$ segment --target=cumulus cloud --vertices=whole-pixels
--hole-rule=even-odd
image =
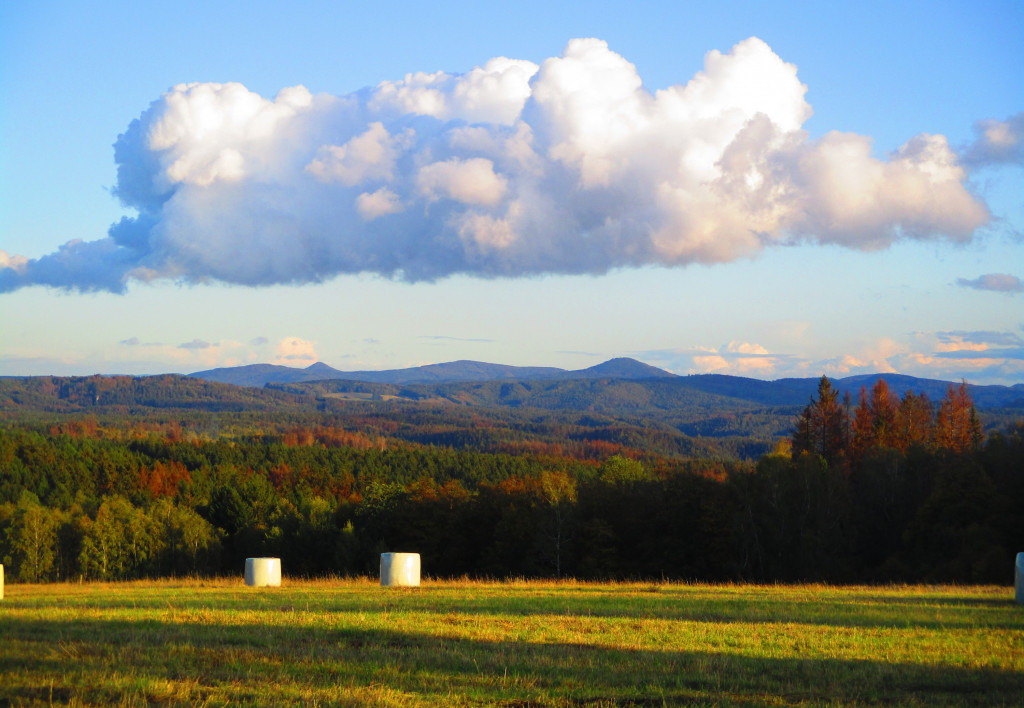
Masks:
[[[760,344],[735,340],[718,347],[702,346],[686,349],[664,351],[650,351],[640,354],[644,359],[654,362],[672,371],[688,374],[704,374],[711,373],[763,378],[770,378],[784,371],[791,371],[795,366],[799,366],[798,360],[790,355],[771,352]]]
[[[295,337],[289,337],[279,341],[275,349],[276,358],[272,363],[292,366],[315,363],[319,360],[313,342]]]
[[[1024,292],[1024,284],[1021,279],[1011,274],[999,273],[988,274],[982,275],[975,279],[970,279],[960,278],[956,281],[959,286],[982,290],[1010,293]]]
[[[812,141],[802,127],[812,112],[796,69],[755,37],[724,51],[709,51],[700,73],[656,92],[646,88],[634,65],[599,39],[572,39],[562,54],[540,63],[498,57],[464,74],[416,73],[344,96],[315,95],[298,85],[267,99],[236,83],[180,84],[157,99],[118,138],[113,150],[118,174],[114,194],[134,214],[111,226],[105,239],[69,243],[38,260],[0,253],[0,293],[35,283],[71,289],[122,292],[130,281],[225,282],[246,285],[316,282],[346,273],[369,272],[413,282],[463,274],[507,278],[546,273],[601,273],[620,267],[728,262],[782,243],[830,243],[856,249],[878,249],[907,238],[966,241],[991,218],[986,206],[967,186],[968,166],[1009,159],[1019,151],[1020,118],[978,124],[979,139],[962,160],[941,135],[917,135],[884,159],[874,156],[868,136],[834,132]]]

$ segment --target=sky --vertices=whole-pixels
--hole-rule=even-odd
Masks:
[[[0,5],[0,375],[159,374],[259,363],[306,367],[318,360],[343,371],[390,369],[459,360],[581,369],[615,357],[632,357],[679,374],[720,373],[767,379],[890,372],[982,384],[1024,383],[1024,4],[1018,1],[914,2],[551,3],[466,3],[51,2]]]

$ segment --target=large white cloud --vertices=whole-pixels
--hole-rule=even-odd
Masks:
[[[1008,159],[1019,151],[1020,118],[978,124],[979,138],[962,161],[941,135],[918,135],[885,159],[873,156],[869,136],[834,132],[812,141],[801,128],[812,112],[795,68],[762,41],[751,37],[726,52],[708,52],[703,70],[683,83],[653,92],[645,88],[634,66],[599,39],[573,39],[562,54],[538,64],[499,57],[464,74],[417,73],[345,96],[314,95],[297,85],[268,100],[237,84],[181,84],[155,100],[116,141],[117,197],[138,214],[114,224],[103,240],[68,243],[55,253],[32,261],[5,254],[0,259],[0,292],[35,283],[84,290],[123,290],[127,281],[169,278],[189,282],[216,280],[249,285],[314,282],[344,273],[372,272],[413,281],[436,279],[459,273],[511,277],[541,273],[601,273],[617,267],[725,262],[753,255],[775,244],[802,242],[833,243],[856,249],[878,249],[904,238],[966,240],[990,218],[985,204],[968,189],[966,166]]]

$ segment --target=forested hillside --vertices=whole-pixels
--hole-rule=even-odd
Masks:
[[[1010,582],[1013,554],[1024,547],[1024,421],[986,432],[966,386],[948,387],[940,401],[910,391],[899,397],[881,379],[848,406],[829,380],[822,378],[807,405],[793,408],[787,436],[773,440],[774,450],[753,459],[727,454],[655,417],[614,417],[604,413],[517,407],[496,408],[388,398],[382,391],[369,392],[368,400],[331,400],[326,389],[317,395],[220,386],[177,377],[88,379],[0,380],[0,557],[11,581],[238,573],[245,556],[280,555],[287,574],[373,573],[380,551],[416,550],[429,575],[546,576],[782,581],[800,580]],[[620,381],[605,392],[621,411],[636,392]],[[594,383],[573,383],[580,396],[595,394]],[[734,402],[733,421],[756,416]],[[485,386],[479,396],[501,396],[501,383]],[[694,402],[712,414],[713,393]],[[664,400],[650,393],[647,410]]]
[[[274,391],[248,388],[174,375],[146,376],[97,376],[83,377],[0,377],[0,420],[24,420],[40,414],[102,412],[120,415],[144,415],[164,409],[180,409],[213,412],[273,412],[311,410],[315,408],[307,398]]]

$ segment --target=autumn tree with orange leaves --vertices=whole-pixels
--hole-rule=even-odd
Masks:
[[[935,442],[937,446],[957,453],[961,453],[979,448],[983,439],[983,431],[974,405],[967,391],[966,383],[962,381],[959,386],[950,385],[938,411],[935,429]]]

